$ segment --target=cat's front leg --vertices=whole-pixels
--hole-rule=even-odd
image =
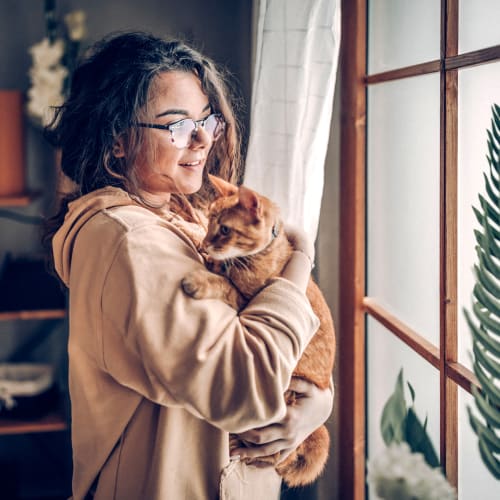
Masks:
[[[243,303],[242,297],[230,282],[223,276],[211,272],[207,270],[197,270],[189,273],[182,279],[181,286],[186,294],[196,299],[205,299],[209,298],[222,300],[235,309],[239,310]]]

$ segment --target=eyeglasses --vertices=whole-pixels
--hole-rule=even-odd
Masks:
[[[179,149],[183,149],[187,147],[191,144],[192,140],[200,126],[210,136],[211,140],[215,141],[220,137],[224,130],[226,125],[222,115],[217,113],[214,113],[201,120],[194,120],[190,118],[183,119],[167,125],[143,123],[138,123],[137,126],[141,127],[158,129],[162,130],[166,130],[170,132],[170,139],[173,145]]]

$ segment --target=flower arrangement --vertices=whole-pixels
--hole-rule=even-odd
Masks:
[[[35,122],[45,126],[51,120],[53,107],[60,106],[64,101],[70,86],[70,81],[82,43],[86,36],[86,16],[84,11],[80,10],[73,11],[65,15],[62,22],[58,21],[55,12],[55,0],[45,0],[44,7],[46,30],[46,36],[38,43],[30,47],[29,51],[32,57],[33,64],[29,72],[31,86],[28,92],[27,113]]]
[[[414,409],[415,393],[413,387],[408,383],[413,404],[408,409],[404,395],[403,370],[401,369],[398,376],[394,392],[388,400],[384,407],[381,419],[381,428],[382,436],[387,447],[381,454],[368,462],[368,469],[367,480],[378,497],[387,500],[453,500],[457,498],[455,490],[451,487],[442,473],[437,455],[426,430],[427,420],[422,425]]]

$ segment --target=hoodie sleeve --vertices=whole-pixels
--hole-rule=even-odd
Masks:
[[[197,300],[185,295],[180,285],[182,279],[189,271],[205,268],[197,252],[168,228],[160,225],[147,225],[126,232],[117,247],[103,284],[101,302],[101,317],[99,336],[102,356],[100,360],[104,369],[117,381],[159,404],[183,407],[195,415],[229,432],[238,432],[264,425],[283,417],[286,411],[283,396],[297,361],[318,326],[318,322],[305,295],[290,282],[278,277],[254,298],[240,314],[224,303],[215,299]]]

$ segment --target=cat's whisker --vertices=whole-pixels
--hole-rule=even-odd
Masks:
[[[241,258],[234,259],[234,263],[237,268],[241,270],[248,271],[250,270],[250,259],[249,259],[245,257],[239,257]]]

